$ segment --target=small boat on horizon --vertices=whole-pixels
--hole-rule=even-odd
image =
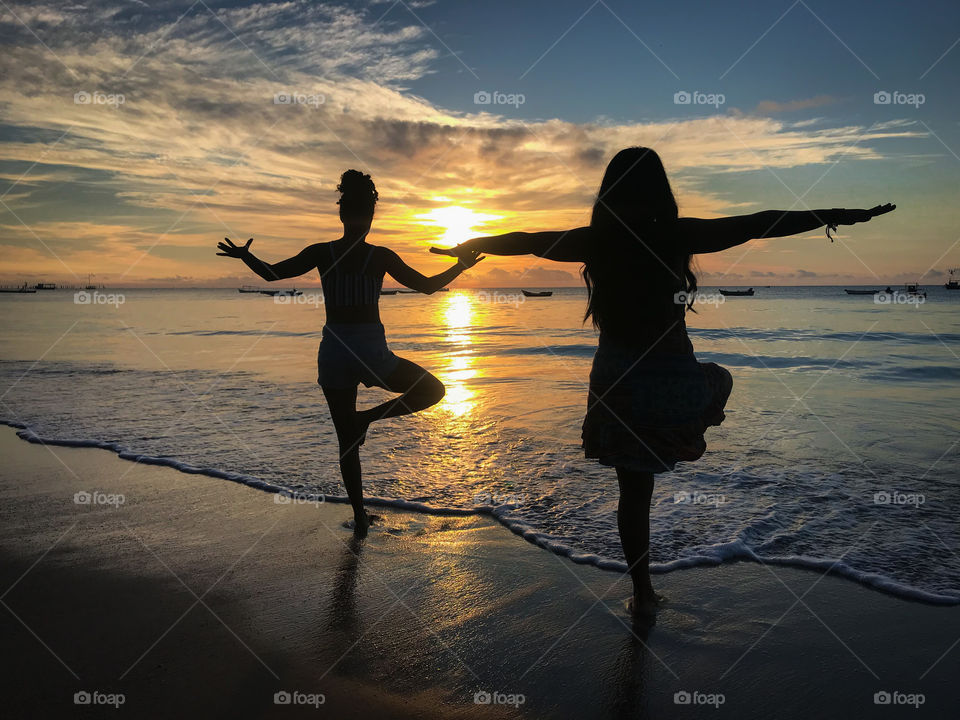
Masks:
[[[753,296],[755,293],[752,287],[746,290],[730,290],[718,289],[722,296]]]
[[[537,292],[523,289],[521,291],[524,297],[548,297],[552,296],[553,292],[551,291],[541,291]]]
[[[948,290],[960,290],[960,282],[956,279],[955,274],[957,272],[957,268],[953,268],[948,270],[950,278],[947,283],[944,284],[944,288]]]
[[[259,293],[264,295],[276,297],[276,296],[289,297],[300,296],[304,293],[295,289],[288,290],[259,290]]]
[[[926,298],[927,294],[925,290],[916,283],[906,283],[902,292],[909,296],[922,297]]]
[[[25,283],[21,286],[10,288],[0,288],[0,292],[4,293],[8,293],[29,294],[36,293],[36,289],[28,287],[27,283]]]
[[[882,292],[879,290],[850,289],[845,289],[845,293],[849,295],[874,295]],[[890,290],[888,287],[888,293]]]

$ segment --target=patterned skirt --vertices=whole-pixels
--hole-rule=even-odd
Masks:
[[[582,429],[583,446],[586,457],[599,460],[602,464],[642,472],[660,473],[673,470],[678,461],[692,461],[700,458],[706,450],[704,435],[706,427],[720,425],[725,418],[724,409],[732,388],[732,376],[726,369],[713,363],[699,363],[693,354],[645,354],[642,348],[605,343],[602,338],[590,373],[590,387],[587,410]]]

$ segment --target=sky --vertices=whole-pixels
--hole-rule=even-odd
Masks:
[[[42,281],[115,287],[227,287],[256,281],[238,261],[215,256],[217,240],[254,238],[252,249],[267,262],[284,259],[309,244],[339,238],[335,187],[341,172],[352,167],[372,174],[381,196],[369,241],[391,247],[427,274],[441,271],[448,262],[426,250],[476,236],[514,230],[559,230],[586,225],[606,162],[622,147],[653,146],[664,162],[683,216],[718,217],[768,209],[793,210],[898,204],[897,211],[867,224],[843,228],[834,244],[820,231],[792,238],[768,239],[697,258],[702,285],[888,284],[908,281],[943,282],[947,268],[960,266],[960,72],[960,3],[950,2],[763,0],[643,3],[608,0],[505,2],[238,2],[190,1],[3,2],[0,9],[0,285]],[[577,266],[526,258],[489,258],[459,282],[469,287],[579,285]]]

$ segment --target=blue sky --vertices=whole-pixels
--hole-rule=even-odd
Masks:
[[[845,231],[833,247],[820,234],[759,243],[701,259],[705,283],[817,283],[935,281],[960,262],[957,191],[960,186],[960,132],[956,83],[960,66],[960,4],[944,2],[672,2],[491,2],[113,2],[53,2],[9,3],[0,9],[0,243],[5,257],[0,282],[46,279],[74,282],[91,272],[116,285],[229,285],[246,279],[209,252],[219,236],[253,236],[268,260],[292,254],[306,243],[338,237],[334,188],[338,174],[350,166],[372,172],[383,197],[371,240],[390,245],[424,270],[440,266],[426,246],[461,233],[564,228],[584,224],[605,163],[622,146],[646,143],[661,152],[684,214],[707,217],[761,210],[899,204],[896,214]],[[577,283],[573,269],[527,259],[492,259],[470,281],[478,285]],[[443,220],[451,207],[465,211],[466,227],[446,227]],[[480,92],[499,93],[488,105],[475,102]],[[300,100],[285,105],[274,100],[285,92]]]

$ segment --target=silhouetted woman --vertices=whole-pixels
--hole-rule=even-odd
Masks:
[[[718,252],[756,238],[788,236],[825,226],[862,222],[895,208],[889,204],[868,210],[765,211],[750,215],[713,219],[678,218],[678,208],[660,158],[651,148],[634,147],[617,152],[604,174],[589,226],[562,232],[513,233],[470,240],[453,249],[432,249],[438,253],[469,257],[478,252],[500,255],[532,254],[552,260],[584,263],[582,274],[589,294],[586,315],[599,331],[599,344],[591,370],[588,403],[582,430],[584,454],[616,469],[620,488],[618,529],[634,587],[631,610],[640,617],[652,617],[659,599],[649,580],[649,510],[655,474],[673,470],[677,462],[697,460],[705,451],[704,430],[725,420],[724,408],[732,387],[731,373],[716,364],[697,362],[683,320],[698,287],[691,265],[692,254]]]
[[[354,531],[359,536],[365,535],[372,517],[364,510],[359,449],[365,440],[367,428],[373,421],[413,413],[434,405],[444,397],[444,386],[435,376],[416,364],[389,351],[379,313],[380,293],[385,272],[407,287],[429,295],[439,290],[481,259],[476,253],[462,252],[454,266],[430,278],[409,267],[393,250],[367,243],[378,195],[371,177],[353,169],[341,175],[339,213],[344,229],[340,240],[311,245],[293,257],[271,265],[257,258],[249,250],[252,238],[241,248],[227,239],[218,245],[221,255],[242,259],[251,270],[265,280],[273,281],[300,276],[317,268],[323,288],[326,320],[318,353],[318,381],[327,400],[339,443],[340,469],[354,513]],[[378,386],[401,395],[372,408],[357,410],[357,389],[361,382],[367,387]]]

